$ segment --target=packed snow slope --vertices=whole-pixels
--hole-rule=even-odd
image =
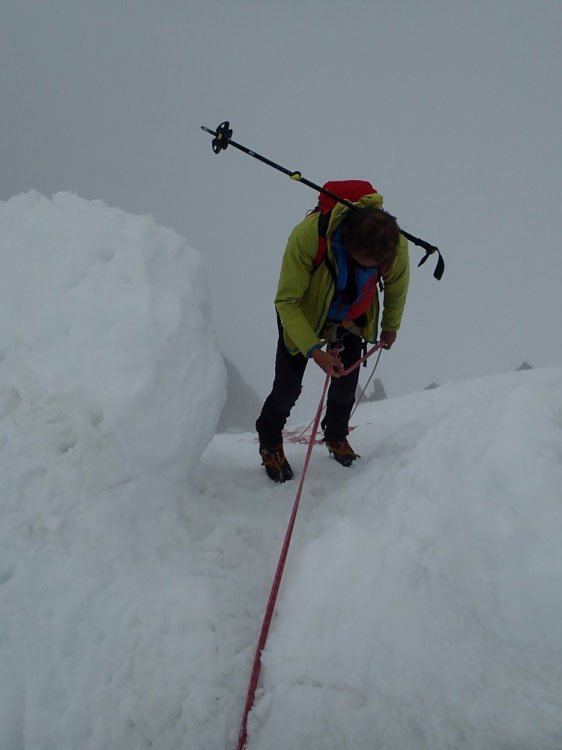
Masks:
[[[64,193],[48,199],[31,192],[0,205],[0,675],[0,749],[5,750],[141,750],[231,750],[235,746],[255,644],[297,484],[272,485],[260,467],[254,435],[213,435],[225,397],[225,369],[216,348],[200,258],[180,237],[150,220]],[[334,463],[320,445],[313,454],[283,582],[266,649],[256,706],[250,716],[248,750],[454,750],[560,750],[562,746],[562,490],[562,367],[503,375],[359,406],[350,442],[363,458],[347,470]],[[302,470],[305,446],[288,444],[287,453],[298,475]]]

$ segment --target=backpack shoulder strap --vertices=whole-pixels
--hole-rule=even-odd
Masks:
[[[337,274],[333,263],[327,253],[327,232],[331,216],[331,211],[326,212],[319,212],[318,223],[318,246],[317,253],[313,262],[313,274],[323,262],[329,271],[335,287],[337,288]]]

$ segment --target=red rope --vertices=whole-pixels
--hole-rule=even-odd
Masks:
[[[327,373],[321,398],[314,421],[313,427],[301,476],[288,526],[278,562],[272,586],[266,608],[257,645],[240,728],[238,746],[238,750],[244,750],[247,739],[247,721],[249,713],[253,706],[255,699],[255,695],[261,668],[261,657],[267,638],[281,582],[304,483],[321,417],[324,400],[326,395],[331,376],[331,368]]]
[[[247,722],[249,713],[254,705],[257,686],[261,669],[261,658],[266,642],[279,591],[303,488],[322,413],[326,395],[332,374],[331,366],[327,373],[321,397],[314,420],[301,476],[288,526],[277,565],[259,636],[253,663],[240,729],[237,750],[244,750],[247,740]],[[347,375],[358,367],[375,352],[381,348],[381,344],[377,343],[366,354],[346,370],[341,371],[341,376]]]
[[[378,350],[379,353],[372,371],[364,387],[356,401],[350,417],[354,414],[365,393],[377,367],[382,353],[382,346],[379,341],[366,354],[349,368],[342,372],[342,376],[345,376],[361,365],[365,361]],[[308,425],[288,437],[289,442],[300,442],[312,425],[314,421],[314,418]]]
[[[340,376],[346,376],[358,367],[365,361],[374,353],[382,348],[382,344],[378,341],[364,356],[359,359],[352,365],[347,369],[340,371]]]

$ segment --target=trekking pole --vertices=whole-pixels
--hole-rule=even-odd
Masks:
[[[323,194],[353,210],[357,208],[355,204],[318,185],[303,177],[300,171],[296,170],[292,171],[282,166],[246,147],[232,140],[233,131],[228,120],[224,121],[214,130],[202,125],[201,129],[214,137],[211,145],[214,153],[218,154],[230,145],[248,155],[285,174],[295,181],[303,184]],[[425,250],[426,254],[417,265],[420,266],[425,263],[429,256],[436,252],[439,257],[433,274],[436,279],[441,279],[444,271],[444,261],[439,249],[435,246],[411,234],[400,228],[400,233],[409,240]]]

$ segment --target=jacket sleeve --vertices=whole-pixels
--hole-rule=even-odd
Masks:
[[[384,299],[380,330],[397,331],[400,327],[408,290],[409,280],[409,267],[408,242],[401,234],[397,255],[391,270],[384,278]]]
[[[288,240],[282,263],[275,301],[275,307],[280,317],[283,328],[288,337],[305,356],[310,356],[313,350],[320,347],[325,343],[318,338],[303,312],[303,298],[311,282],[313,271],[313,262],[317,249],[318,238],[316,221],[310,221],[306,219],[295,227]]]

